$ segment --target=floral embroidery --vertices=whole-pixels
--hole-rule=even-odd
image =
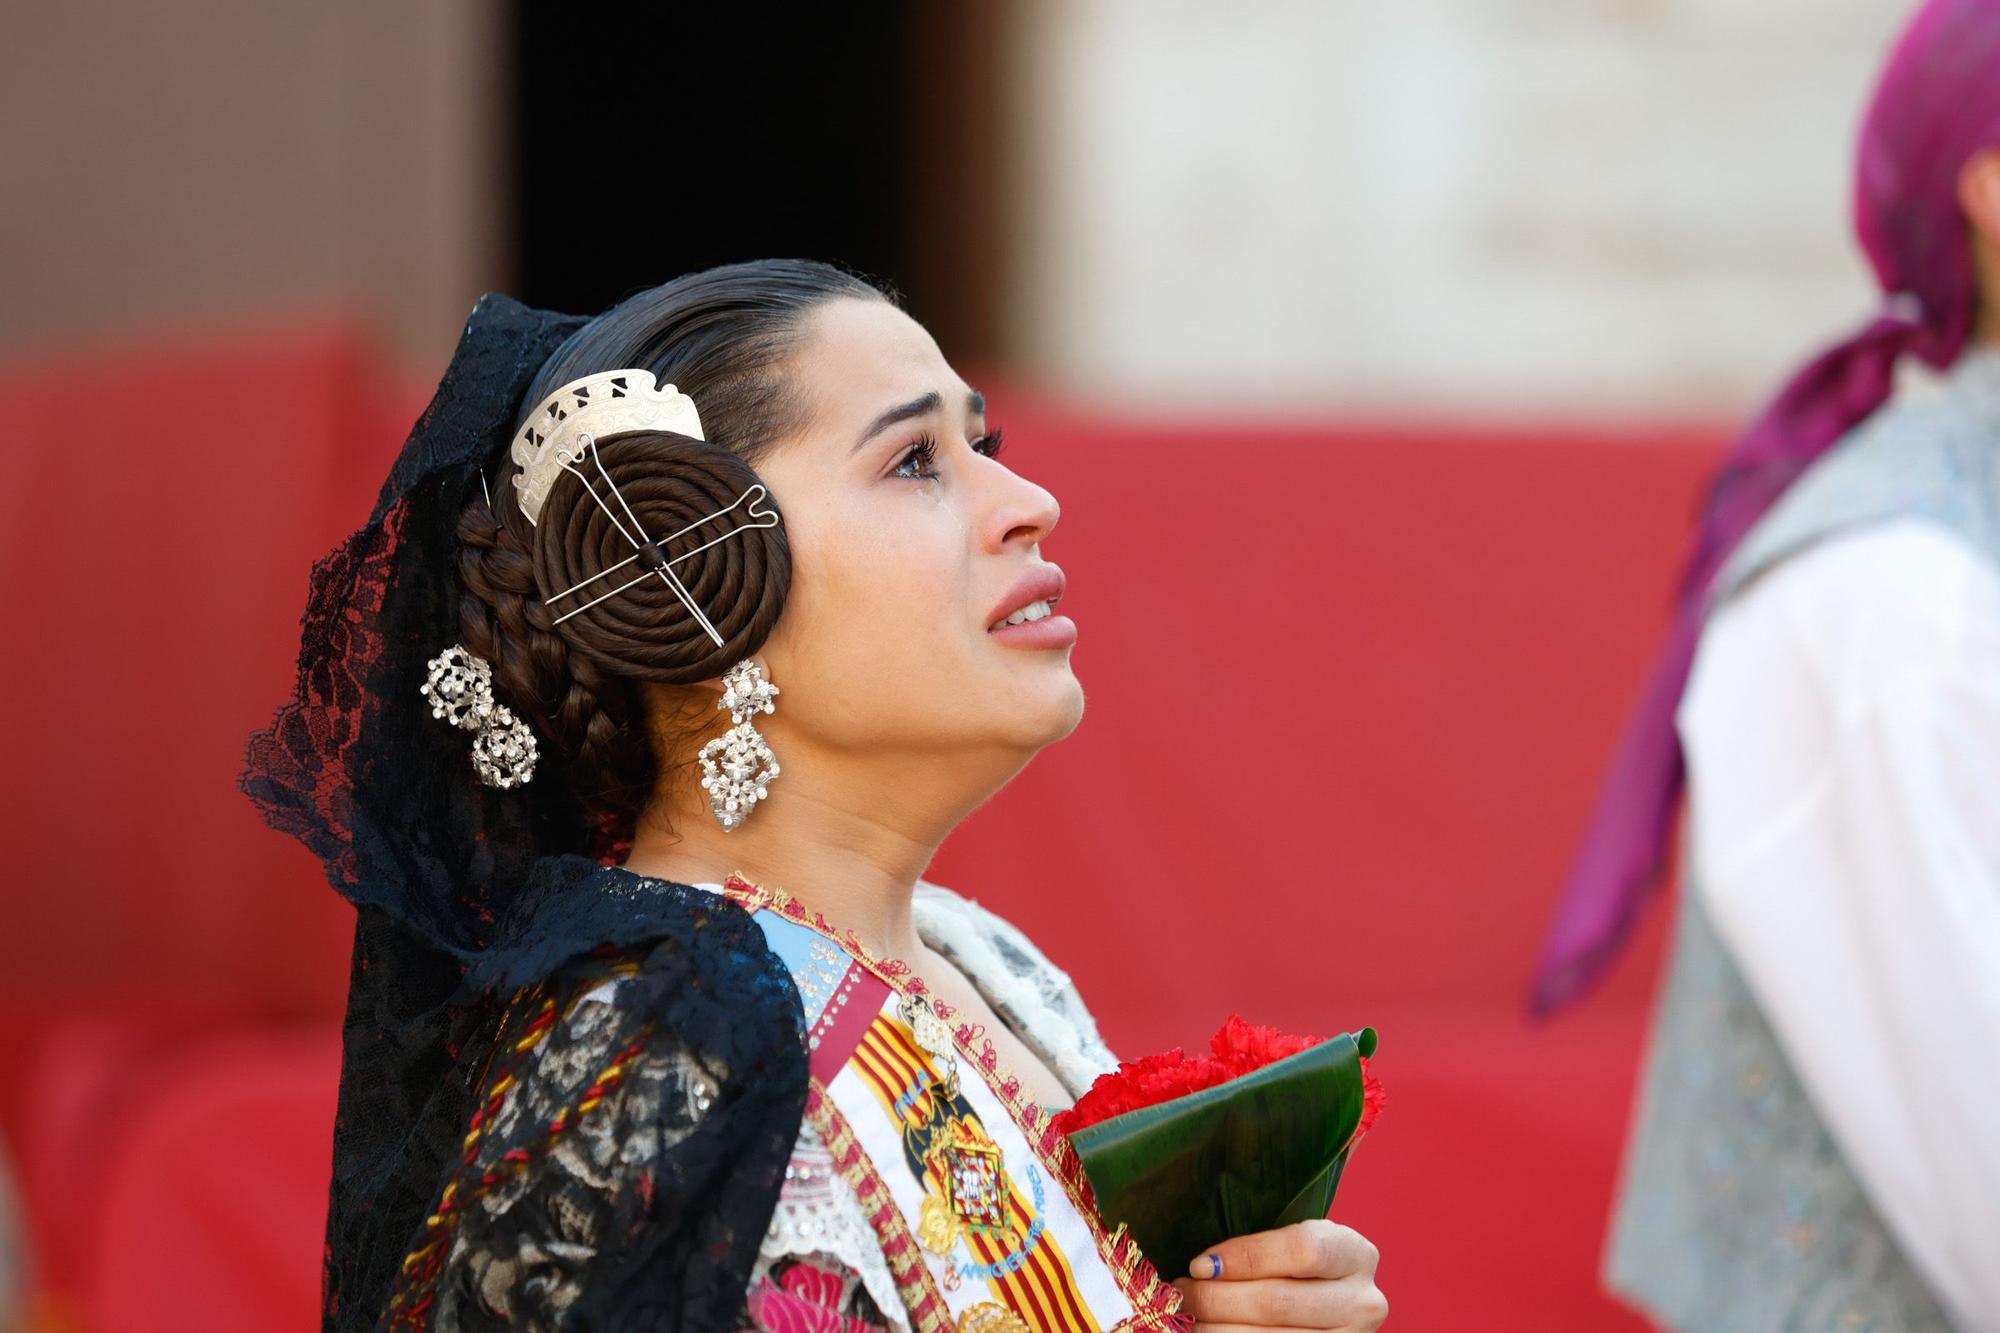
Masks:
[[[885,1326],[843,1312],[847,1282],[840,1274],[801,1260],[786,1266],[777,1285],[764,1276],[749,1295],[749,1309],[755,1328],[770,1333],[887,1333]]]

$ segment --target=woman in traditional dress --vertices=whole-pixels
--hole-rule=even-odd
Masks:
[[[357,914],[324,1285],[328,1328],[1106,1329],[1244,1325],[1374,1329],[1386,1315],[1369,1242],[1326,1219],[1219,1242],[1186,1276],[1157,1274],[1123,1231],[1102,1226],[1070,1146],[1047,1120],[1116,1063],[1066,973],[987,907],[921,878],[949,831],[1083,716],[1061,571],[1041,550],[1059,520],[1056,498],[1000,461],[1001,433],[922,327],[872,284],[821,263],[767,260],[686,275],[586,320],[483,297],[432,402],[397,460],[369,522],[315,570],[295,697],[253,741],[244,788],[271,821],[312,846]]]

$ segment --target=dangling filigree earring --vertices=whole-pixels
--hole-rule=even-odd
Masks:
[[[766,679],[761,665],[752,658],[744,658],[721,677],[726,688],[717,706],[730,710],[734,727],[705,744],[698,755],[704,774],[700,785],[708,791],[713,813],[725,831],[733,831],[768,794],[768,784],[781,770],[768,744],[750,720],[758,713],[774,713],[773,697],[781,691]]]

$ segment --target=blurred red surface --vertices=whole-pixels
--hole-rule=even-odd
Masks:
[[[1042,551],[1067,570],[1087,719],[957,832],[929,874],[1020,922],[1077,981],[1114,1049],[1130,1054],[1201,1041],[1229,1010],[1298,1031],[1377,1025],[1390,1106],[1344,1180],[1338,1215],[1379,1241],[1396,1327],[1414,1330],[1643,1328],[1597,1290],[1596,1267],[1664,917],[1655,911],[1630,961],[1575,1013],[1545,1028],[1519,1017],[1532,952],[1597,779],[1662,624],[1677,554],[1717,432],[1102,416],[981,377],[1016,468],[1053,489],[1065,512]],[[302,848],[265,828],[234,787],[244,741],[288,689],[308,566],[363,519],[389,460],[428,392],[384,377],[352,329],[307,324],[238,336],[162,337],[0,368],[0,410],[27,428],[0,528],[12,650],[0,656],[10,758],[0,791],[13,928],[0,991],[0,1123],[26,1192],[46,1303],[100,1328],[304,1326],[316,1292],[337,1033],[351,917]]]

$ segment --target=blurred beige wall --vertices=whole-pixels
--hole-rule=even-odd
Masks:
[[[1847,228],[1853,134],[1889,39],[1915,7],[1906,0],[1176,0],[1021,0],[1012,64],[1012,258],[1004,345],[1039,374],[1094,398],[1151,403],[1544,413],[1735,411],[1761,395],[1810,348],[1870,313],[1877,298]]]
[[[15,1],[7,6],[7,77],[0,81],[0,151],[8,199],[0,211],[0,355],[153,324],[233,323],[303,310],[352,312],[412,367],[436,372],[479,291],[505,281],[504,38],[498,6],[477,0],[351,0],[330,4],[232,0],[183,0],[161,5],[112,0]]]

